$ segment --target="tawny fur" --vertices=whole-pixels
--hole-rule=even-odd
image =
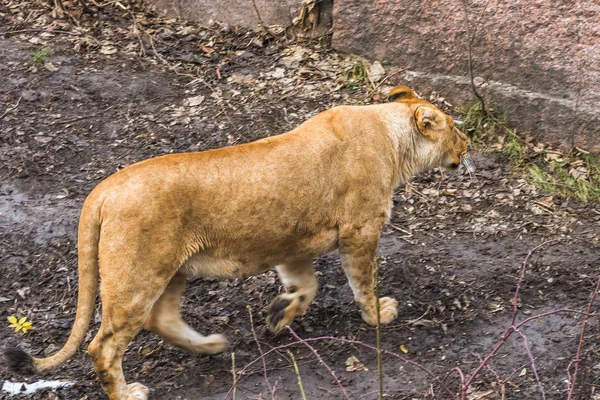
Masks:
[[[373,325],[377,320],[372,274],[381,227],[390,216],[393,190],[416,174],[436,166],[456,167],[467,150],[468,138],[454,127],[452,119],[430,103],[417,98],[409,88],[400,85],[390,92],[391,103],[368,106],[342,106],[320,113],[288,133],[247,144],[204,152],[168,155],[137,163],[110,176],[93,190],[84,203],[79,223],[79,294],[75,324],[66,345],[52,357],[42,359],[26,357],[23,352],[13,349],[6,353],[15,368],[27,364],[39,372],[55,369],[70,358],[83,340],[93,313],[98,276],[103,307],[102,325],[88,349],[103,387],[111,400],[146,399],[148,390],[138,383],[126,385],[121,368],[121,358],[128,344],[143,325],[176,346],[193,353],[211,353],[223,350],[228,343],[222,335],[201,336],[181,320],[179,305],[187,275],[215,278],[238,278],[256,274],[276,267],[287,291],[272,302],[268,318],[269,329],[277,331],[305,312],[316,293],[317,285],[311,260],[335,249],[339,249],[343,265],[364,320]],[[390,298],[381,298],[381,323],[390,323],[397,316],[397,302]]]

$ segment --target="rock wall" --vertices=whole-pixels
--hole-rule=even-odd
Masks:
[[[577,146],[600,153],[600,2],[593,0],[582,1],[562,0],[334,0],[333,45],[336,49],[361,55],[369,59],[382,61],[383,65],[401,67],[407,70],[397,75],[395,81],[407,83],[423,91],[435,90],[455,102],[468,101],[471,97],[468,63],[470,41],[473,71],[480,91],[506,114],[509,122],[523,132],[529,132],[541,141],[560,144],[564,149]]]

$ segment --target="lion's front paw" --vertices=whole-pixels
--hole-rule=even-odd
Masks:
[[[391,323],[398,315],[398,302],[394,298],[388,297],[384,297],[379,299],[380,311],[380,323],[383,325]],[[365,309],[362,312],[362,316],[364,321],[373,326],[377,325],[377,321],[376,310],[373,305],[372,313],[367,313]]]
[[[139,383],[135,382],[128,385],[128,393],[127,400],[146,400],[148,399],[149,389],[145,386]]]
[[[397,317],[398,313],[398,302],[394,298],[388,297],[384,297],[380,299],[380,324],[388,324],[392,322]]]

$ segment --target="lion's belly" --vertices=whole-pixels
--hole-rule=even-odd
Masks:
[[[233,278],[242,276],[244,267],[241,263],[225,258],[221,258],[212,256],[203,252],[201,252],[193,255],[184,262],[180,268],[180,271],[188,275],[209,278]]]
[[[294,239],[280,240],[245,240],[240,243],[231,243],[225,244],[216,252],[201,251],[189,257],[180,267],[180,271],[188,275],[207,278],[241,278],[264,272],[278,265],[295,262],[295,261],[311,259],[327,253],[337,248],[337,231],[329,230],[317,234]]]

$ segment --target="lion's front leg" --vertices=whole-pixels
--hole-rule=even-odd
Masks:
[[[272,332],[276,333],[284,327],[291,324],[294,318],[297,316],[303,315],[316,295],[318,285],[311,259],[300,262],[277,266],[276,269],[281,280],[287,292],[279,295],[273,301],[269,307],[267,321],[267,325]]]
[[[363,320],[373,326],[377,324],[377,307],[374,289],[374,268],[376,264],[376,254],[379,241],[379,230],[375,227],[353,227],[345,233],[340,233],[340,254],[343,267],[354,295],[355,300],[360,308]],[[389,297],[379,298],[380,314],[380,324],[390,324],[397,316],[397,301]]]

